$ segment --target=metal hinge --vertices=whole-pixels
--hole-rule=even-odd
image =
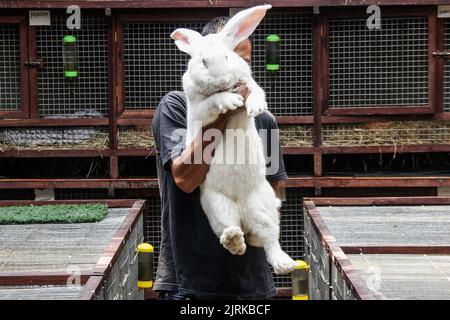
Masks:
[[[38,59],[30,59],[25,62],[25,66],[32,67],[41,67],[42,63],[42,61]]]
[[[450,51],[436,51],[432,53],[432,56],[435,57],[449,57],[450,55]]]

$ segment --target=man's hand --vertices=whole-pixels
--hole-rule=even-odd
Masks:
[[[213,127],[217,127],[215,126],[218,125],[217,128],[223,130],[221,127],[225,125],[227,120],[232,116],[236,114],[245,110],[245,103],[244,106],[236,108],[235,110],[230,110],[225,113],[219,115],[218,119],[214,122]],[[244,99],[244,103],[247,98],[249,94],[249,91],[247,86],[245,82],[241,81],[240,81],[232,88],[231,92],[241,95]]]

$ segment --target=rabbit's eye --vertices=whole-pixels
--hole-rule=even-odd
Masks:
[[[205,67],[206,68],[207,68],[207,64],[205,59],[202,59],[202,62]]]

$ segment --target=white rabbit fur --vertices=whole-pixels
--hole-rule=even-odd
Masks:
[[[229,20],[221,32],[203,37],[198,33],[188,29],[177,29],[171,35],[179,49],[191,55],[187,70],[183,76],[183,88],[187,98],[187,128],[186,145],[190,144],[203,127],[214,121],[220,114],[244,105],[244,98],[230,90],[240,81],[245,82],[249,89],[249,95],[245,102],[246,112],[239,112],[228,120],[224,134],[216,148],[205,180],[200,187],[201,191],[201,204],[213,230],[220,239],[221,244],[233,254],[243,255],[247,244],[264,247],[268,261],[272,266],[276,274],[284,274],[294,270],[295,262],[281,248],[279,242],[279,209],[281,204],[270,184],[265,178],[265,162],[263,144],[255,126],[254,117],[267,109],[264,91],[259,87],[252,77],[250,67],[239,55],[233,52],[237,44],[251,35],[271,5],[264,5],[251,8],[240,12]],[[241,151],[231,164],[227,155],[235,154],[236,149]],[[239,144],[235,143],[236,136]]]

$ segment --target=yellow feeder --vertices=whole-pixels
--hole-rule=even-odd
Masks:
[[[138,253],[138,276],[137,287],[143,289],[148,288],[152,288],[153,284],[152,278],[153,272],[153,264],[154,250],[153,246],[147,243],[142,243],[138,245],[136,250]]]
[[[306,262],[301,260],[297,260],[297,265],[291,275],[292,279],[292,300],[309,300],[309,292],[308,294],[309,289],[308,282],[309,266]]]

